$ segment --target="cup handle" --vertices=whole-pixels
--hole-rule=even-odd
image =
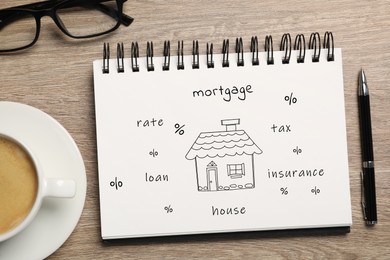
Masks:
[[[76,185],[75,181],[71,180],[53,179],[45,179],[44,182],[44,197],[48,197],[67,198],[72,198],[75,196],[76,192]]]

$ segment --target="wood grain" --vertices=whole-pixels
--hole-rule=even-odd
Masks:
[[[62,35],[50,18],[43,18],[40,38],[37,44],[28,50],[16,54],[0,56],[0,100],[16,101],[34,106],[48,113],[59,121],[70,132],[80,149],[86,164],[88,184],[86,204],[80,221],[73,233],[61,248],[52,255],[49,259],[193,259],[198,258],[231,259],[390,259],[390,211],[388,204],[390,193],[390,101],[390,0],[358,1],[347,0],[313,1],[306,0],[256,1],[244,0],[188,1],[136,0],[125,2],[125,12],[136,19],[129,28],[123,26],[107,36],[89,40],[74,40]],[[261,39],[270,34],[274,37],[275,49],[279,48],[279,41],[283,33],[290,32],[293,36],[301,32],[307,36],[316,31],[322,34],[326,31],[333,31],[335,38],[335,46],[343,48],[343,60],[350,177],[353,217],[353,225],[349,234],[337,235],[300,232],[263,233],[223,236],[190,237],[137,241],[108,245],[101,242],[100,229],[93,89],[92,61],[102,57],[102,42],[110,42],[113,46],[118,42],[125,42],[128,58],[131,41],[140,42],[140,54],[145,57],[147,41],[153,41],[156,55],[162,53],[164,39],[174,43],[182,39],[185,43],[185,53],[190,54],[192,40],[199,40],[201,54],[206,52],[205,43],[212,42],[217,46],[226,38],[243,37],[245,51],[249,51],[250,36],[256,35]],[[360,201],[361,196],[360,177],[361,164],[357,102],[357,76],[361,67],[365,70],[371,93],[373,133],[376,163],[378,216],[379,224],[374,227],[366,227],[363,222]],[[0,4],[0,8],[34,2],[3,0]]]

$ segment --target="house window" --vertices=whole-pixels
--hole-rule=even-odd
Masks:
[[[234,178],[241,178],[244,174],[245,176],[245,170],[244,163],[240,164],[229,164],[227,165],[228,175],[229,176],[233,179]]]

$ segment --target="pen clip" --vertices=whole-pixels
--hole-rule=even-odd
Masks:
[[[366,209],[364,194],[365,194],[364,191],[364,179],[363,172],[360,172],[361,178],[361,202],[363,214],[364,219],[367,220]]]

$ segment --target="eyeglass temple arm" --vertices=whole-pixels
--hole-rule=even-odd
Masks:
[[[96,4],[99,10],[105,13],[113,18],[117,18],[120,15],[117,10],[114,9],[99,3],[100,4]],[[134,18],[131,17],[122,12],[120,21],[123,25],[128,26],[134,21]],[[89,3],[92,4],[94,3]]]
[[[133,19],[132,17],[127,15],[124,13],[122,13],[121,22],[123,25],[128,26],[134,21],[134,17]]]

